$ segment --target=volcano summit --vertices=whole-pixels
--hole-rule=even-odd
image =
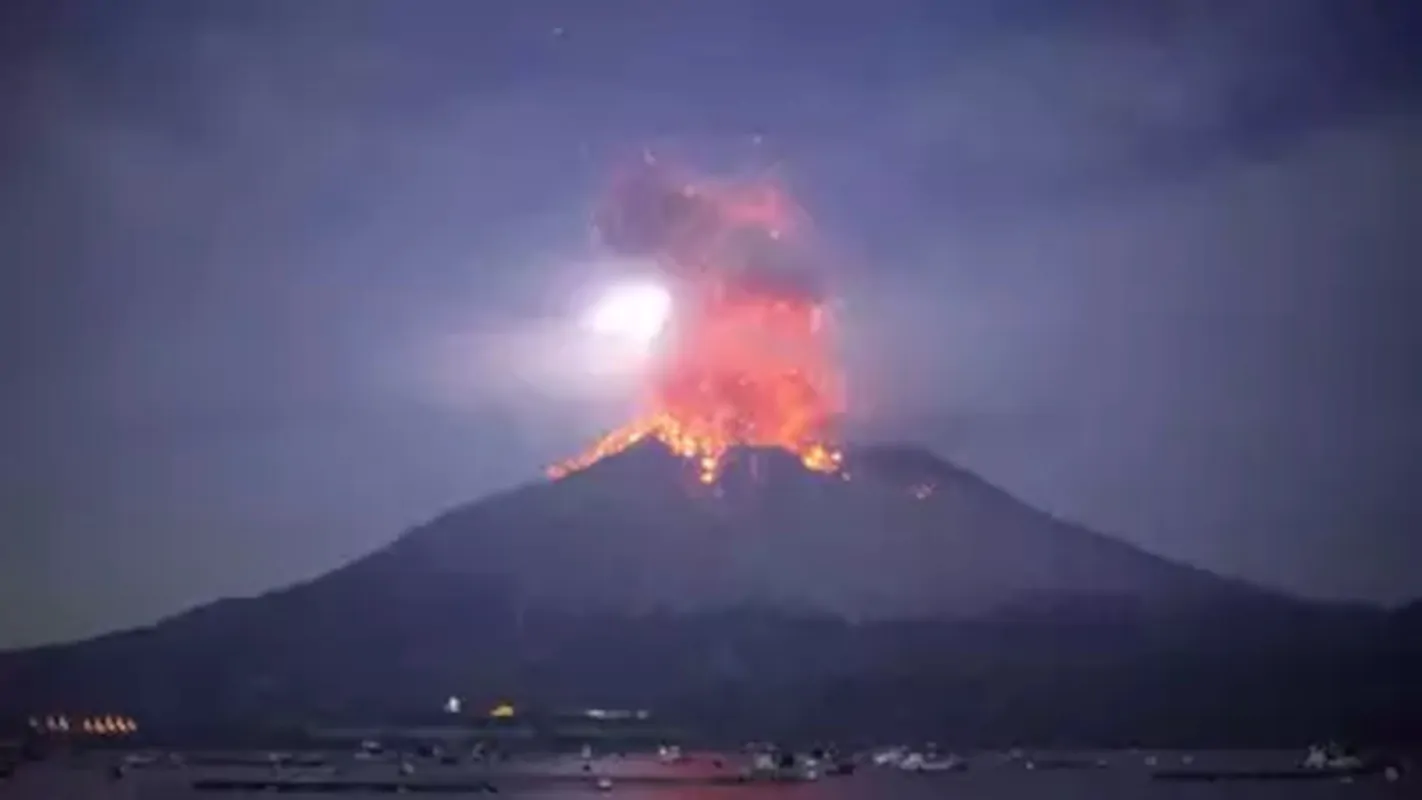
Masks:
[[[522,575],[521,593],[530,603],[641,614],[658,610],[703,611],[748,604],[855,619],[963,618],[994,611],[1037,595],[1116,595],[1147,608],[1184,607],[1220,598],[1259,598],[1266,593],[1169,562],[1027,508],[975,476],[912,448],[870,447],[848,450],[835,473],[805,469],[797,455],[777,448],[736,447],[723,452],[723,469],[714,485],[701,484],[699,466],[648,440],[553,483],[534,485],[457,511],[403,539],[390,553],[438,568],[463,570],[470,579]]]

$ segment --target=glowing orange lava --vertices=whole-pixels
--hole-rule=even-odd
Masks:
[[[781,266],[797,216],[785,195],[773,187],[698,186],[680,181],[668,183],[660,172],[620,194],[600,223],[624,250],[656,258],[676,290],[677,306],[670,329],[664,333],[660,360],[645,386],[644,414],[606,435],[582,454],[549,468],[548,475],[558,479],[653,436],[678,455],[696,462],[701,482],[715,482],[727,451],[737,445],[780,448],[796,455],[808,470],[838,472],[842,454],[833,444],[833,426],[843,410],[842,378],[831,345],[828,314],[821,296],[803,271]]]

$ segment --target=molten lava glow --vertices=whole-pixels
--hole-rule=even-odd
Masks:
[[[615,195],[610,214],[600,222],[606,238],[625,250],[655,257],[675,289],[676,311],[661,332],[659,358],[644,388],[644,414],[606,435],[582,454],[549,468],[548,475],[558,479],[653,436],[673,452],[696,463],[701,482],[713,484],[719,475],[726,452],[736,445],[780,448],[795,454],[807,469],[829,473],[839,471],[842,455],[832,443],[832,427],[843,410],[842,380],[829,340],[827,311],[804,275],[778,266],[773,261],[785,253],[795,218],[793,203],[773,187],[698,186],[679,181],[667,184],[660,173]]]

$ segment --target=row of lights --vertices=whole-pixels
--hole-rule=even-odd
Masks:
[[[650,712],[643,709],[634,710],[612,709],[593,709],[587,709],[583,712],[584,716],[594,719],[603,720],[624,720],[629,719],[646,720],[650,718]]]
[[[511,718],[516,715],[516,711],[513,705],[506,703],[502,703],[492,708],[489,712],[489,716],[493,718]],[[451,696],[446,701],[443,708],[446,713],[451,714],[459,714],[463,713],[463,701],[458,696]]]
[[[56,733],[64,733],[76,731],[94,735],[121,735],[135,733],[138,728],[136,722],[131,717],[108,715],[82,718],[73,723],[67,715],[52,715],[41,718],[35,717],[29,718],[29,725],[32,730]]]
[[[630,719],[647,720],[650,716],[650,712],[646,710],[611,710],[594,708],[584,710],[582,715],[595,719],[607,720]],[[516,710],[512,704],[503,703],[493,707],[488,713],[491,718],[500,719],[512,718],[516,716]],[[450,696],[444,704],[444,712],[451,714],[461,714],[463,709],[463,702],[458,696]]]

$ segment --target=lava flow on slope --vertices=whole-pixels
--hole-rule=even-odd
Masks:
[[[658,359],[644,387],[643,412],[631,422],[605,435],[584,453],[548,469],[550,477],[563,477],[652,436],[673,452],[696,463],[701,482],[715,483],[728,450],[737,445],[780,448],[795,454],[808,470],[837,472],[843,455],[834,444],[833,428],[844,406],[842,378],[834,355],[823,293],[810,272],[796,263],[795,232],[804,216],[782,190],[772,184],[696,182],[648,160],[620,181],[593,221],[604,246],[626,255],[650,259],[658,265],[674,296],[675,312],[659,343]]]

